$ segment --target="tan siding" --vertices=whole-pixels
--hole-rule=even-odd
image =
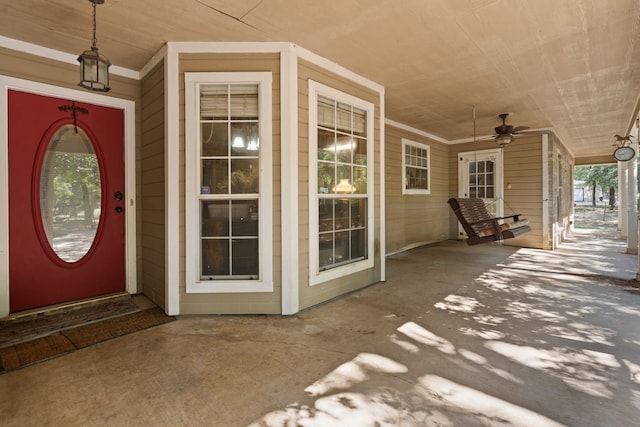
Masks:
[[[301,59],[298,69],[298,118],[299,148],[298,152],[299,160],[298,176],[299,196],[299,269],[299,301],[301,309],[309,307],[343,294],[376,282],[380,280],[380,200],[378,196],[380,192],[380,129],[379,125],[380,109],[380,97],[378,93],[336,75],[331,72]],[[308,89],[309,80],[315,81],[373,103],[375,107],[374,116],[375,163],[374,167],[375,183],[374,198],[375,221],[374,225],[375,245],[375,253],[371,255],[375,262],[374,268],[313,286],[309,285],[309,180],[308,170],[309,166]]]
[[[5,48],[0,48],[0,74],[8,76],[30,80],[61,87],[79,89],[78,84],[79,70],[77,65],[57,61]],[[110,79],[111,91],[104,95],[124,99],[139,100],[140,94],[140,86],[138,81],[111,74]]]
[[[180,198],[179,202],[180,210],[180,314],[215,313],[223,314],[244,313],[257,313],[276,314],[281,312],[281,249],[280,218],[280,130],[280,66],[278,54],[231,54],[200,53],[196,54],[181,54],[179,67],[180,101],[180,161]],[[273,237],[273,244],[272,248],[274,289],[273,293],[187,294],[185,280],[185,259],[184,172],[185,165],[184,152],[184,72],[273,72],[272,89],[272,139],[273,183],[272,187]]]
[[[165,137],[164,127],[165,117],[164,98],[165,94],[164,81],[164,63],[160,63],[142,80],[142,102],[143,108],[142,133],[142,143],[140,172],[141,189],[139,194],[141,199],[142,243],[142,261],[141,265],[142,275],[142,292],[158,305],[166,309],[165,272],[165,184],[164,161],[165,151],[164,147]]]
[[[390,126],[386,126],[385,138],[386,210],[386,250],[388,254],[419,245],[441,241],[449,239],[449,208],[447,202],[449,195],[449,165],[448,161],[449,149],[445,144]],[[402,168],[402,138],[428,145],[431,153],[430,166],[430,185],[431,193],[427,195],[403,195]]]
[[[543,200],[542,136],[530,136],[528,137],[519,137],[504,150],[504,215],[519,213],[529,220],[532,231],[518,238],[505,241],[505,244],[517,246],[541,248],[543,244],[544,227],[542,214]],[[505,188],[511,183],[511,189]]]

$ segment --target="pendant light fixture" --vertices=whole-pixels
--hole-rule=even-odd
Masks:
[[[104,0],[88,0],[92,3],[93,9],[93,30],[92,45],[90,49],[83,52],[78,58],[80,65],[80,79],[79,86],[93,91],[106,92],[110,91],[109,82],[109,74],[108,70],[111,65],[110,61],[103,55],[99,53],[97,45],[96,32],[96,4],[104,4]]]

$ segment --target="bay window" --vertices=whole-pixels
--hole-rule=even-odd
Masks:
[[[187,238],[187,291],[192,292],[255,292],[271,290],[271,216],[270,212],[271,160],[271,73],[186,73],[185,157]]]
[[[310,100],[310,213],[310,251],[311,283],[315,284],[372,266],[373,250],[373,106],[368,102],[311,81],[309,94]]]

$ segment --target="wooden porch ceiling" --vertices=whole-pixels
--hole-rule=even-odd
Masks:
[[[636,0],[398,0],[339,0],[321,1],[299,0],[168,0],[156,1],[106,0],[97,10],[98,48],[117,66],[139,71],[167,41],[291,41],[386,87],[386,117],[452,141],[472,137],[471,107],[476,107],[478,135],[488,135],[501,123],[496,114],[510,111],[509,124],[553,129],[576,157],[610,156],[615,134],[629,134],[638,113],[640,90],[640,3]],[[77,55],[90,46],[92,5],[86,0],[0,0],[0,35]]]

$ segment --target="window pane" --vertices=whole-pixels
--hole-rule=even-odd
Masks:
[[[365,258],[366,254],[366,235],[365,230],[353,230],[351,233],[351,259]]]
[[[363,194],[367,194],[367,171],[366,167],[359,167],[357,166],[353,168],[354,176],[354,193]]]
[[[318,111],[318,118],[317,116],[318,125],[324,127],[331,129],[335,129],[335,102],[327,97],[318,96],[318,103],[317,107]]]
[[[362,137],[366,137],[366,112],[363,110],[353,107],[353,134]]]
[[[340,131],[351,133],[352,128],[351,113],[351,106],[343,103],[337,103],[336,108],[336,129]]]
[[[335,142],[336,137],[335,132],[322,129],[318,129],[318,160],[331,161],[335,161],[335,155],[336,151]]]
[[[326,233],[320,233],[319,240],[319,264],[320,270],[327,267],[334,263],[333,248],[334,239],[333,236],[333,232]]]
[[[201,120],[224,120],[228,119],[228,85],[202,85],[200,89],[200,116]]]
[[[101,217],[101,209],[102,187],[98,159],[88,135],[80,128],[76,128],[72,125],[63,125],[53,136],[49,142],[42,164],[40,179],[40,217],[50,247],[61,260],[70,263],[78,261],[88,253],[93,243]]]
[[[490,161],[487,161],[486,164],[486,171],[489,172],[493,172],[494,170],[494,162]]]
[[[334,262],[338,263],[350,260],[350,235],[349,231],[335,232],[335,249]]]
[[[258,193],[259,189],[259,163],[258,159],[232,159],[231,164],[231,193],[235,194]]]
[[[249,275],[256,276],[259,274],[258,259],[258,239],[234,239],[232,242],[232,251],[233,255],[232,260],[232,269],[233,275]]]
[[[352,142],[351,137],[340,134],[338,134],[336,140],[336,161],[343,163],[352,163],[352,156],[353,146]]]
[[[243,120],[254,120],[258,119],[258,85],[253,84],[245,85],[236,84],[230,87],[230,116],[232,119]]]
[[[367,212],[367,199],[363,198],[353,199],[350,201],[351,207],[351,228],[359,228],[366,227]]]
[[[259,147],[259,128],[257,122],[253,122],[249,123],[231,123],[231,154],[234,156],[257,156]]]
[[[318,165],[318,194],[328,194],[334,186],[335,178],[335,164],[333,163],[320,162]]]
[[[352,142],[354,147],[354,157],[353,162],[358,165],[367,165],[367,143],[366,139],[358,138],[354,138]]]
[[[258,237],[258,200],[234,200],[231,205],[232,209],[232,232],[233,236],[249,236]]]
[[[347,199],[338,199],[335,204],[335,230],[341,230],[350,228],[350,201]]]
[[[419,188],[426,189],[430,188],[429,187],[427,170],[420,170],[419,173]]]
[[[228,159],[218,159],[216,160],[202,160],[201,173],[201,185],[200,194],[228,194]]]
[[[228,155],[228,127],[227,123],[221,123],[203,122],[201,125],[201,156],[205,157],[210,156],[224,156]]]
[[[230,214],[228,201],[201,201],[201,217],[202,226],[201,235],[204,237],[229,237],[229,220]]]
[[[333,190],[334,193],[340,193],[342,194],[353,193],[352,179],[351,172],[351,165],[337,165],[336,170],[337,174],[336,179],[337,179],[337,183]]]
[[[202,249],[201,276],[213,276],[217,275],[224,276],[229,275],[230,271],[229,254],[229,239],[208,239],[202,241]]]
[[[320,223],[319,231],[321,232],[332,231],[334,228],[334,209],[335,199],[321,199],[319,202],[319,225]]]

